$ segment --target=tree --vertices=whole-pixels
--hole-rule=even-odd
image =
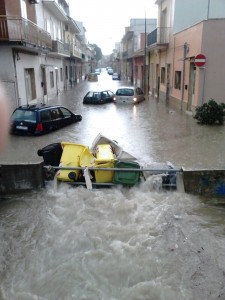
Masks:
[[[95,51],[95,57],[96,61],[97,61],[101,60],[103,55],[102,56],[102,52],[101,48],[100,48],[95,44],[90,44],[91,48],[92,46]]]

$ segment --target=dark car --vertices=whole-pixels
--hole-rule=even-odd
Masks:
[[[84,96],[83,101],[84,104],[100,104],[109,103],[113,102],[114,93],[112,91],[108,90],[103,90],[105,91],[90,91]]]
[[[21,106],[15,109],[11,117],[11,134],[26,135],[39,135],[47,133],[61,128],[74,123],[82,120],[82,116],[78,114],[75,114],[68,109],[61,105],[48,105],[43,104],[39,105],[33,105]]]

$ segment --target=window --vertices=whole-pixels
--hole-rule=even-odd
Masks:
[[[33,68],[27,68],[29,69],[24,69],[25,74],[25,78],[26,96],[28,104],[31,100],[32,100],[36,98],[36,94],[35,79],[35,73]]]
[[[60,108],[61,111],[63,116],[66,117],[71,117],[71,112],[64,108]]]
[[[181,71],[175,71],[175,77],[174,88],[177,89],[181,89]]]
[[[65,77],[67,81],[68,79],[68,66],[66,66],[65,69]]]
[[[27,19],[27,12],[26,1],[24,0],[22,0],[21,7],[21,14],[24,19]]]
[[[107,92],[102,92],[102,96],[103,100],[105,97],[106,99],[108,95]]]
[[[53,88],[54,88],[54,75],[52,70],[50,73],[50,87]]]
[[[41,122],[51,121],[49,120],[51,120],[50,111],[51,110],[44,110],[46,111],[42,111],[40,115],[41,115]]]
[[[165,67],[162,67],[161,70],[161,83],[164,84],[165,84]]]
[[[59,110],[56,108],[55,109],[51,109],[50,113],[52,121],[53,120],[60,119],[61,118]]]

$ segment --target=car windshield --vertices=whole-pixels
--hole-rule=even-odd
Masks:
[[[121,96],[133,96],[134,94],[134,90],[132,89],[126,88],[122,88],[124,89],[118,89],[116,93],[116,95]]]
[[[35,111],[27,110],[23,110],[19,109],[15,111],[12,115],[12,120],[15,121],[15,120],[18,121],[26,121],[34,123],[36,122],[36,113]]]

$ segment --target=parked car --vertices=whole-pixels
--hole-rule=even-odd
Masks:
[[[118,88],[113,99],[114,101],[114,103],[125,103],[136,104],[140,102],[145,100],[145,96],[143,90],[139,87],[122,87]]]
[[[100,75],[101,72],[100,69],[95,69],[95,74]]]
[[[40,135],[59,129],[63,127],[77,122],[82,120],[82,116],[78,114],[75,114],[65,107],[61,105],[49,105],[42,104],[38,105],[33,105],[21,106],[15,109],[11,117],[11,130],[10,128],[12,134],[25,135]]]
[[[113,75],[114,71],[113,73],[113,69],[109,68],[107,71],[107,72],[109,75]]]
[[[110,90],[104,90],[102,91],[90,91],[84,96],[83,100],[83,104],[101,104],[113,102],[114,93]]]
[[[95,73],[90,73],[88,76],[88,81],[95,82],[99,81],[98,80],[98,75]]]
[[[119,76],[118,73],[113,73],[112,76],[112,80],[119,80]]]

